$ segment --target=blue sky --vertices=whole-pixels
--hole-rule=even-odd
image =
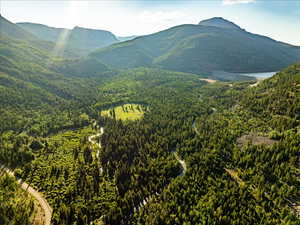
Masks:
[[[86,0],[76,1],[47,1],[37,0],[33,1],[25,0],[19,1],[1,0],[0,7],[2,16],[13,22],[34,22],[56,27],[62,27],[71,28],[75,26],[108,30],[119,36],[150,34],[180,24],[195,24],[204,19],[207,19],[211,17],[220,16],[232,21],[248,31],[268,36],[277,40],[282,41],[300,46],[300,0],[199,0],[195,1],[183,0],[169,0],[163,1],[155,0],[141,0],[137,1],[125,0],[121,1],[115,0],[106,1],[102,0],[96,0],[90,1]]]

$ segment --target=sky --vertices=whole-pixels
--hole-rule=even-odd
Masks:
[[[125,0],[121,1],[117,0],[86,0],[68,1],[54,0],[50,1],[44,0],[24,0],[20,1],[16,0],[1,0],[0,5],[1,15],[13,22],[33,22],[55,27],[71,28],[78,26],[89,28],[108,30],[118,36],[143,35],[160,31],[181,24],[197,24],[199,21],[213,17],[222,17],[231,21],[250,32],[268,36],[276,40],[300,46],[300,0],[196,0],[192,1],[188,0],[166,0],[162,1],[158,0]]]

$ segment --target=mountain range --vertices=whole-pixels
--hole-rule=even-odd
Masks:
[[[79,27],[71,29],[49,27],[41,24],[25,23],[13,24],[1,16],[1,35],[20,40],[25,40],[31,44],[46,51],[57,48],[62,49],[63,53],[58,55],[70,58],[77,58],[84,55],[84,58],[74,60],[88,71],[78,70],[86,74],[90,73],[91,69],[86,69],[92,67],[96,71],[99,64],[99,71],[115,69],[127,69],[139,67],[150,67],[197,74],[222,80],[243,79],[238,73],[251,73],[277,71],[300,60],[300,47],[277,41],[267,37],[248,32],[232,22],[222,18],[217,17],[202,21],[198,24],[185,24],[173,27],[153,34],[142,36],[117,37],[109,31],[88,29]],[[72,62],[65,61],[71,65],[62,67],[67,68],[76,65]],[[94,66],[91,62],[97,62]]]
[[[18,26],[29,32],[33,34],[40,39],[53,42],[58,44],[63,45],[68,49],[74,49],[82,51],[83,53],[87,53],[92,50],[110,45],[119,42],[119,41],[115,35],[108,31],[102,30],[89,29],[76,26],[72,29],[58,28],[51,27],[40,24],[30,23],[17,23]]]
[[[139,37],[129,41],[115,44],[98,50],[89,55],[96,58],[113,67],[120,68],[131,68],[140,66],[157,67],[165,69],[191,73],[211,75],[215,71],[224,71],[234,73],[252,73],[259,72],[276,71],[300,60],[300,47],[295,46],[273,40],[267,37],[247,32],[231,22],[221,18],[211,18],[213,19],[203,21],[196,25],[189,24],[181,25],[149,35]]]
[[[181,224],[278,224],[299,225],[300,205],[299,181],[300,164],[299,157],[300,135],[300,62],[281,68],[300,60],[299,47],[276,41],[264,36],[250,33],[234,23],[219,17],[202,21],[198,24],[184,24],[152,34],[138,37],[117,37],[110,32],[77,27],[73,29],[53,28],[38,24],[21,23],[16,24],[0,17],[0,209],[0,224],[51,224],[55,225],[66,224],[140,225]],[[241,73],[270,71],[281,70],[268,79],[255,81]],[[18,191],[18,183],[25,184],[28,193]],[[37,199],[41,206],[48,205],[39,209],[33,198]]]

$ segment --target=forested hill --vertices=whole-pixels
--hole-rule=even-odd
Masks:
[[[0,35],[3,36],[3,35],[17,39],[30,40],[36,39],[37,37],[30,33],[20,27],[17,26],[6,19],[0,15]]]
[[[48,123],[50,117],[56,117],[57,124],[54,126],[68,126],[67,124],[62,125],[68,121],[72,124],[73,114],[80,113],[83,107],[91,104],[95,101],[97,94],[97,86],[113,74],[104,64],[93,59],[69,60],[58,58],[54,58],[50,52],[26,42],[1,36],[0,41],[0,94],[1,132],[7,129],[11,129],[20,131],[28,128],[36,131],[40,134],[39,128],[30,127],[37,121],[46,120],[43,122]],[[53,125],[47,125],[47,131],[52,130]],[[41,126],[38,121],[36,125]]]
[[[0,38],[8,38],[20,41],[25,43],[35,48],[37,48],[47,52],[50,54],[58,54],[58,52],[61,57],[62,56],[70,58],[74,58],[78,57],[82,53],[70,48],[65,49],[60,46],[60,52],[57,51],[58,47],[56,43],[46,40],[41,39],[37,36],[15,24],[11,22],[5,18],[1,16],[0,17]]]
[[[115,35],[108,31],[103,30],[89,29],[75,26],[73,29],[56,28],[47,26],[41,24],[29,23],[17,23],[18,26],[31,33],[42,40],[51,41],[55,43],[61,42],[60,45],[65,45],[66,48],[71,49],[76,49],[80,50],[83,54],[87,54],[89,52],[98,48],[100,48],[119,42]]]
[[[1,16],[0,19],[0,31],[1,37],[6,37],[19,40],[24,42],[35,47],[40,48],[46,51],[50,51],[49,54],[57,54],[64,57],[70,58],[74,58],[86,55],[95,49],[103,47],[119,42],[115,35],[108,31],[102,30],[89,29],[80,27],[74,27],[73,29],[69,29],[49,27],[45,25],[40,24],[28,23],[13,23]]]
[[[287,66],[300,60],[300,47],[293,46],[276,41],[264,36],[253,34],[241,29],[237,29],[238,26],[228,21],[234,29],[220,26],[219,20],[211,19],[197,25],[188,24],[178,26],[149,35],[139,37],[129,41],[115,44],[106,48],[95,51],[91,55],[116,68],[130,68],[142,66],[158,67],[177,71],[188,72],[196,74],[210,74],[214,71],[239,72],[250,72],[277,71]]]
[[[272,78],[262,81],[258,87],[249,89],[244,95],[242,102],[245,106],[258,114],[268,116],[273,115],[284,116],[288,116],[291,118],[299,120],[300,118],[300,63],[290,66],[275,75]]]

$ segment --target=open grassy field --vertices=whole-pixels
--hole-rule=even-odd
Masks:
[[[145,108],[141,105],[137,104],[123,104],[125,105],[118,106],[114,108],[103,111],[101,111],[101,116],[106,116],[114,118],[118,120],[120,119],[124,121],[129,120],[134,121],[142,118],[145,112]]]

